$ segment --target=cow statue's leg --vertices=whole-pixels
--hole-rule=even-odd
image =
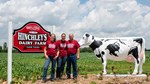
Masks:
[[[139,56],[138,47],[135,47],[132,51],[132,55],[134,56],[135,64],[135,66],[133,74],[137,74],[138,73],[138,69],[140,61],[141,61]]]
[[[101,59],[103,59],[103,64],[102,62],[103,66],[103,74],[107,74],[107,69],[106,71],[107,64],[107,60],[105,55],[103,55]]]
[[[98,58],[102,58],[101,59],[103,67],[103,74],[107,74],[106,65],[107,67],[107,59],[104,51],[100,52],[100,50],[98,48],[94,50],[94,52]]]
[[[137,74],[138,72],[139,61],[140,60],[135,58],[135,65],[134,70],[132,74]]]
[[[129,54],[132,54],[134,58],[135,65],[134,70],[132,74],[137,74],[138,72],[138,67],[140,62],[138,50],[138,47],[137,46],[132,48],[131,49],[129,52]]]
[[[100,51],[101,57],[101,58],[103,66],[103,74],[107,74],[107,68],[106,70],[107,66],[107,59],[106,54],[103,50],[101,53]]]
[[[143,70],[142,68],[143,64],[142,60],[141,62],[140,60],[139,69],[139,74],[142,74]]]
[[[100,53],[97,55],[96,55],[99,59],[100,57],[102,62],[103,68],[103,73],[101,74],[107,74],[106,65],[107,67],[107,60],[105,55],[101,55]]]
[[[142,74],[143,70],[142,68],[143,64],[145,61],[145,50],[142,50],[140,57],[140,61],[139,68],[139,74]]]

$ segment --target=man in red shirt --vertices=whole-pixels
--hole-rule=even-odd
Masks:
[[[74,40],[74,35],[73,34],[69,34],[69,39],[67,45],[67,55],[68,53],[67,62],[67,66],[66,71],[68,79],[70,79],[71,69],[71,64],[73,67],[73,79],[76,79],[77,77],[77,59],[81,58],[80,57],[80,46],[76,40]]]
[[[56,77],[60,78],[60,80],[62,76],[64,71],[64,67],[66,62],[67,56],[67,41],[64,39],[66,39],[66,35],[67,34],[63,33],[61,35],[61,40],[58,40],[57,43],[58,48],[59,56],[57,60],[57,66]]]

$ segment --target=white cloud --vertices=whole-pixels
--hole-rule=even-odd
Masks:
[[[150,13],[146,15],[145,15],[144,19],[146,26],[150,27]]]
[[[58,38],[60,37],[59,33],[66,32],[67,34],[71,33],[75,33],[76,40],[80,38],[84,32],[88,32],[96,36],[101,37],[133,36],[141,36],[145,38],[148,43],[150,40],[149,38],[150,34],[146,32],[150,29],[150,7],[147,6],[139,3],[135,0],[89,0],[81,5],[79,0],[57,0],[53,2],[46,0],[23,0],[25,1],[19,0],[0,0],[0,29],[3,31],[0,31],[0,41],[7,41],[7,25],[9,20],[12,20],[14,28],[19,28],[29,21],[36,21],[40,23],[43,27],[51,31],[51,26],[54,25],[56,26],[56,34]],[[147,47],[150,48],[150,44],[147,44]]]
[[[118,25],[117,26],[117,27],[122,28],[127,28],[129,24],[128,22],[124,22],[126,23],[121,23]]]

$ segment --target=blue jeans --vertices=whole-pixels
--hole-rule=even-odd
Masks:
[[[45,62],[44,67],[43,80],[46,80],[47,72],[50,62],[51,60],[52,64],[51,71],[51,75],[50,79],[54,79],[55,77],[55,67],[56,61],[52,58],[55,58],[53,56],[49,56],[49,59],[46,59]]]
[[[73,67],[73,77],[76,78],[77,76],[77,58],[76,54],[72,55],[68,55],[67,60],[67,68],[66,69],[67,77],[70,78],[71,70],[71,64]]]
[[[60,77],[63,75],[63,74],[66,61],[67,57],[67,56],[63,57],[59,57],[57,60],[57,72],[56,70],[57,75],[55,76]]]

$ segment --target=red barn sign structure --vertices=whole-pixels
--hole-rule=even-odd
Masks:
[[[20,52],[34,52],[32,53],[37,52],[43,52],[44,48],[46,44],[46,41],[49,40],[50,40],[50,35],[51,33],[45,30],[39,23],[35,22],[29,22],[27,23],[22,27],[20,29],[14,30],[13,36],[14,40],[13,39],[14,48],[18,49]]]

